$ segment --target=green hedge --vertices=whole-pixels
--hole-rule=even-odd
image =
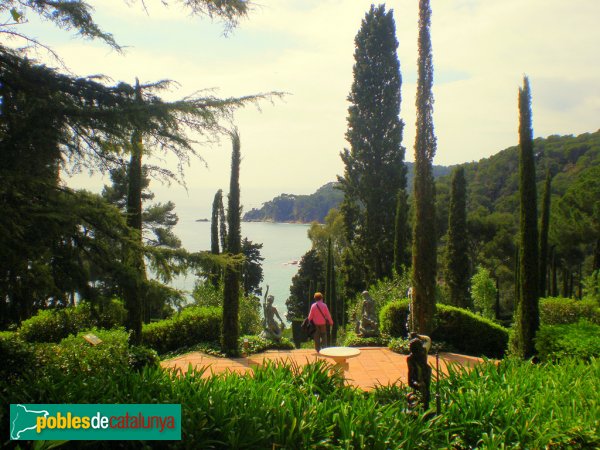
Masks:
[[[444,341],[462,353],[475,356],[485,356],[493,358],[502,358],[507,350],[509,335],[508,330],[492,321],[467,310],[447,305],[437,304],[437,327],[430,337],[435,341]]]
[[[504,356],[508,343],[508,330],[490,320],[464,309],[438,303],[435,329],[430,337],[435,342],[444,342],[447,346],[467,355],[484,356],[495,358],[500,358]],[[381,332],[396,338],[406,338],[407,334],[406,325],[409,301],[405,299],[388,303],[383,307],[380,313]]]
[[[539,358],[543,361],[560,360],[569,357],[574,357],[586,360],[593,358],[600,358],[600,326],[587,321],[580,321],[579,323],[573,324],[549,325],[542,325],[536,336],[535,345]]]
[[[402,300],[393,301],[388,303],[381,308],[379,316],[380,324],[380,329],[382,333],[387,334],[393,337],[407,337],[408,333],[407,326],[406,328],[410,301],[407,298]]]
[[[577,300],[566,298],[554,297],[540,299],[540,320],[541,324],[552,325],[576,323],[581,319],[586,319],[596,324],[600,325],[600,307],[597,302],[591,299],[585,300]]]
[[[222,319],[222,312],[221,308],[215,307],[194,307],[184,308],[180,313],[176,314],[168,319],[144,325],[142,331],[142,340],[143,344],[155,350],[161,354],[186,347],[190,347],[205,342],[216,342],[220,340]]]
[[[118,299],[112,299],[105,304],[93,307],[89,302],[82,302],[76,306],[59,309],[40,310],[37,314],[21,324],[19,331],[21,338],[28,342],[52,342],[56,343],[69,336],[94,327],[107,329],[122,326],[127,315],[122,301]]]
[[[353,347],[384,347],[388,345],[390,339],[388,335],[382,334],[376,337],[362,337],[358,336],[355,332],[348,332],[345,337],[344,342],[344,346]]]

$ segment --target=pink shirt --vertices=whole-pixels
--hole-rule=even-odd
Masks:
[[[317,325],[324,325],[328,323],[333,326],[333,321],[327,306],[322,300],[313,303],[309,312],[308,319],[313,321]]]

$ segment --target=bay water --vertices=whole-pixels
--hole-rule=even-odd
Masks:
[[[260,243],[264,245],[261,251],[264,280],[261,286],[264,294],[268,284],[269,288],[269,294],[275,297],[274,304],[283,320],[287,312],[285,301],[289,296],[289,290],[292,278],[298,272],[298,263],[303,255],[312,247],[307,234],[309,225],[299,224],[256,222],[242,222],[241,227],[242,231],[241,235],[254,243]],[[190,251],[210,251],[211,222],[199,222],[192,217],[179,213],[180,220],[173,232],[181,239],[183,247]],[[174,279],[172,285],[177,288],[191,293],[196,281],[195,275],[191,274]]]

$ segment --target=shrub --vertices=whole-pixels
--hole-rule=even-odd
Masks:
[[[549,325],[543,325],[537,333],[535,341],[535,345],[539,358],[543,361],[560,360],[570,356],[587,360],[600,357],[600,326],[587,321],[581,321],[575,324]]]
[[[381,280],[370,286],[368,290],[375,304],[375,310],[379,315],[382,308],[389,303],[405,297],[411,284],[409,271],[407,271],[401,276],[396,275],[390,280]],[[349,326],[353,332],[356,322],[361,319],[362,307],[363,298],[360,292],[355,298],[350,300],[347,311],[348,311]]]
[[[25,342],[14,332],[0,332],[0,355],[2,355],[2,360],[0,366],[0,379],[10,380],[29,370],[35,363],[33,355],[33,346]]]
[[[554,297],[540,299],[540,320],[541,324],[552,325],[576,323],[581,319],[587,319],[594,323],[600,325],[600,307],[596,301],[592,299],[581,300],[577,300],[566,298]]]
[[[402,300],[398,300],[387,303],[381,310],[379,315],[380,325],[380,329],[382,333],[388,334],[393,337],[408,337],[407,322],[410,302],[407,298]]]
[[[125,324],[127,313],[123,300],[117,298],[113,298],[107,301],[100,301],[97,308],[93,308],[89,302],[80,303],[79,307],[86,307],[90,312],[94,326],[104,329],[110,329],[120,327]]]
[[[213,307],[202,307],[192,306],[184,309],[179,313],[168,319],[144,325],[142,331],[142,342],[149,347],[161,354],[205,342],[219,341],[221,330],[222,312],[221,308]]]
[[[362,337],[358,336],[353,332],[347,332],[344,342],[344,346],[353,347],[383,347],[387,346],[390,339],[387,335],[383,334],[379,336],[375,337]]]
[[[91,327],[91,317],[83,313],[82,308],[71,308],[44,310],[39,311],[36,315],[23,322],[19,330],[19,334],[26,342],[58,342],[63,339],[80,331]]]
[[[91,345],[83,337],[88,331],[67,337],[58,344],[38,344],[36,348],[36,363],[46,373],[58,370],[66,375],[90,374],[107,376],[132,369],[139,369],[147,365],[157,366],[159,361],[158,356],[155,351],[141,347],[131,347],[128,342],[128,333],[123,329],[104,330],[98,329],[91,330],[102,342],[97,345]]]
[[[497,293],[496,286],[488,270],[478,265],[477,271],[471,279],[471,295],[473,299],[473,303],[475,310],[485,317],[492,318],[495,316],[495,305]]]
[[[261,302],[259,298],[255,296],[246,296],[240,295],[239,314],[240,335],[248,335],[257,334],[262,331]],[[222,307],[223,301],[223,283],[216,287],[211,282],[205,281],[196,283],[193,293],[194,303],[196,306],[207,307]]]
[[[239,338],[239,343],[240,353],[246,352],[248,355],[265,351],[271,349],[286,350],[290,350],[295,348],[294,344],[287,338],[282,338],[279,342],[252,335],[246,335]],[[247,340],[248,344],[247,348],[244,350],[244,340]]]
[[[507,348],[509,335],[508,330],[490,320],[463,309],[451,306],[437,304],[437,326],[431,336],[432,340],[445,342],[464,354],[476,356],[485,356],[493,358],[499,358],[503,357]]]
[[[118,299],[111,299],[110,301],[101,303],[96,307],[85,301],[81,302],[77,306],[58,309],[41,310],[34,316],[22,323],[18,333],[26,342],[58,342],[70,335],[95,327],[108,329],[120,326],[124,323],[126,312],[122,301]]]
[[[396,353],[408,355],[410,352],[409,346],[410,340],[402,338],[393,338],[389,340],[388,348]],[[431,348],[429,351],[429,355],[435,354],[437,352],[454,352],[457,350],[448,343],[436,341],[437,342],[432,342]]]
[[[262,330],[262,323],[260,298],[254,296],[246,297],[241,295],[240,300],[239,319],[240,333],[248,335],[259,334]]]

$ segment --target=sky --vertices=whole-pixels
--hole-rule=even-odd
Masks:
[[[153,81],[167,79],[178,81],[178,87],[162,97],[175,100],[203,89],[216,89],[216,95],[226,97],[277,91],[289,93],[281,100],[261,103],[260,110],[252,106],[236,112],[235,122],[241,137],[242,164],[240,180],[244,210],[254,208],[282,193],[307,194],[344,173],[339,153],[348,145],[345,139],[348,94],[352,83],[354,39],[371,1],[355,0],[256,0],[250,13],[234,31],[225,36],[223,24],[206,18],[191,17],[175,2],[169,9],[162,6],[160,0],[146,0],[147,11],[138,2],[119,0],[87,0],[95,9],[94,19],[126,49],[122,55],[102,43],[83,40],[30,16],[22,31],[50,45],[76,75],[105,74],[115,82]],[[518,143],[517,93],[525,74],[529,77],[532,91],[533,128],[535,137],[592,132],[600,129],[600,60],[597,55],[600,44],[600,0],[432,0],[432,37],[434,71],[434,123],[438,146],[434,164],[447,165],[479,160]],[[217,189],[228,190],[231,146],[226,138],[220,144],[197,148],[205,161],[194,160],[184,173],[186,186],[152,184],[159,200],[174,200],[181,214],[209,217],[212,199]],[[414,138],[417,55],[418,0],[395,0],[386,2],[387,9],[394,9],[402,82],[401,117],[405,124],[403,140],[407,161],[414,160]],[[108,181],[82,174],[69,181],[72,185],[98,191]],[[176,162],[168,155],[159,162],[175,170]]]

